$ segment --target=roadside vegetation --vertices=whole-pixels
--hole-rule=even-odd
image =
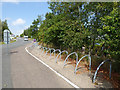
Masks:
[[[79,58],[83,55],[82,52],[82,47],[85,47],[85,54],[89,54],[89,51],[92,58],[92,69],[95,70],[100,63],[104,60],[109,59],[112,61],[112,77],[111,81],[113,82],[115,87],[120,87],[119,83],[120,83],[120,32],[120,18],[119,14],[120,3],[118,2],[49,2],[49,9],[53,12],[46,13],[45,18],[45,20],[43,20],[42,15],[39,15],[37,19],[34,20],[28,29],[24,30],[23,34],[19,35],[22,37],[24,35],[35,38],[42,46],[50,47],[59,48],[62,50],[66,50],[70,53],[71,52],[76,52],[79,54]],[[101,70],[106,73],[108,74],[109,73],[108,68],[109,64],[104,64],[106,65],[103,65]]]
[[[4,42],[0,42],[0,45],[4,44]]]
[[[10,43],[12,43],[16,41],[17,40],[10,40]],[[4,42],[0,42],[0,45],[5,44]]]
[[[10,43],[16,42],[16,40],[11,40]]]

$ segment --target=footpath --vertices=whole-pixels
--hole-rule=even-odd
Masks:
[[[92,79],[93,73],[91,73],[88,71],[82,72],[82,68],[81,70],[80,68],[81,72],[79,74],[75,74],[74,72],[75,68],[74,65],[69,64],[67,65],[63,68],[64,64],[64,60],[59,60],[56,64],[55,59],[56,61],[56,55],[55,57],[53,53],[50,58],[50,54],[48,52],[47,56],[45,50],[43,54],[43,52],[40,48],[39,50],[39,46],[32,46],[32,44],[31,44],[27,46],[27,50],[32,54],[41,60],[52,68],[59,73],[65,77],[73,83],[80,87],[81,88],[112,88],[112,84],[109,82],[98,77],[96,80],[98,84],[97,85],[93,83],[92,84]],[[67,63],[69,63],[68,61]]]

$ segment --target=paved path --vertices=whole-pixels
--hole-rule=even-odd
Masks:
[[[6,61],[7,65],[9,65],[9,67],[7,66],[4,67],[4,70],[2,70],[6,72],[2,73],[6,76],[4,76],[3,83],[4,83],[3,87],[21,88],[72,88],[72,86],[68,84],[68,83],[58,76],[48,68],[41,63],[36,60],[26,52],[24,48],[26,47],[26,44],[22,45],[21,45],[10,49],[9,52],[9,57],[7,57]],[[8,79],[4,79],[6,78],[8,77]],[[19,43],[22,42],[21,40]],[[4,64],[5,65],[5,61]],[[8,74],[6,75],[4,74]],[[17,42],[16,43],[17,45]],[[5,57],[4,58],[5,60]]]
[[[2,68],[2,73],[1,71],[2,77],[2,87],[5,88],[12,88],[13,87],[12,83],[11,74],[11,64],[10,60],[11,62],[10,58],[11,54],[11,50],[18,47],[23,46],[31,42],[31,41],[26,42],[22,39],[18,39],[16,42],[8,44],[9,45],[5,44],[0,46],[0,49],[2,57],[0,60],[0,63],[2,63],[2,66],[0,65]]]

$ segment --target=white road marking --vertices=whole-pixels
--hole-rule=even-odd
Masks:
[[[56,74],[66,81],[68,83],[74,87],[75,88],[80,88],[78,86],[73,83],[65,77],[56,71],[48,65],[38,58],[32,54],[27,50],[27,46],[25,49],[27,52],[29,54],[33,57],[39,61],[51,70]]]

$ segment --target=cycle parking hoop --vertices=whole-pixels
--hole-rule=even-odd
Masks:
[[[75,52],[73,52],[68,55],[67,56],[64,62],[64,64],[63,68],[66,64],[67,66],[66,61],[67,59],[68,61],[68,57],[74,54],[76,55],[76,65],[78,61],[78,54]]]
[[[51,52],[53,50],[52,54],[53,53],[55,52],[55,49],[53,48],[51,48]],[[51,55],[51,53],[49,54]],[[51,57],[52,56],[50,56],[50,57]]]
[[[60,54],[61,50],[59,49],[55,49],[54,54],[55,57],[55,52],[58,51],[59,51]]]
[[[47,50],[45,55],[47,55],[47,54],[50,50],[50,57],[51,55],[51,48],[47,48],[49,49]]]
[[[83,57],[79,59],[78,63],[76,65],[74,74],[75,73],[76,75],[76,71],[79,69],[77,68],[78,64],[82,61],[80,60],[83,60],[83,58],[88,57],[89,59],[89,69],[91,72],[91,56],[89,55],[84,55]]]
[[[43,51],[41,52],[44,53],[45,47],[42,47]]]
[[[108,59],[106,60],[105,60],[102,62],[100,64],[97,68],[97,70],[95,72],[92,82],[95,83],[96,76],[100,67],[106,62],[109,62],[110,66],[109,73],[109,77],[111,80],[111,73],[112,65],[112,61]]]
[[[57,55],[55,63],[56,62],[57,64],[57,59],[60,54],[59,60],[60,58],[61,60],[61,55],[63,52],[67,52],[66,53],[68,56],[68,51],[65,50],[61,52]],[[67,59],[67,61],[68,61],[68,60]]]

